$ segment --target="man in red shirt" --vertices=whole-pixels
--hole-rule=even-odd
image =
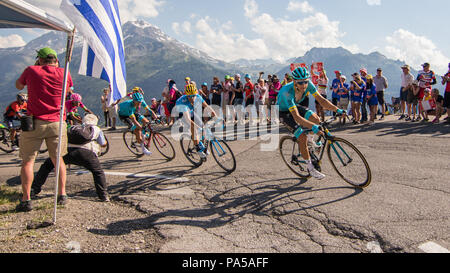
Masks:
[[[20,140],[20,156],[22,160],[21,171],[21,180],[23,193],[22,200],[15,210],[20,211],[30,211],[32,208],[30,196],[31,187],[34,173],[33,170],[35,159],[42,142],[45,140],[51,160],[56,167],[59,132],[59,125],[61,101],[64,79],[64,69],[58,66],[57,52],[50,48],[42,48],[37,53],[38,62],[35,65],[27,67],[16,82],[16,89],[23,90],[27,85],[28,97],[27,114],[33,117],[34,126],[34,130],[22,132]],[[67,202],[67,196],[65,191],[66,177],[66,167],[62,158],[60,158],[58,204],[63,205]],[[67,154],[67,127],[63,126],[61,145],[61,155]],[[72,79],[69,73],[68,80],[68,88],[73,86]]]
[[[10,131],[10,135],[12,144],[12,148],[15,150],[18,150],[18,143],[15,143],[16,133],[15,122],[17,123],[20,119],[26,110],[27,108],[27,94],[23,93],[19,93],[17,96],[16,101],[12,102],[6,109],[4,116],[5,123],[6,123]]]

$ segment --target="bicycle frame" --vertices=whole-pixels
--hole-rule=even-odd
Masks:
[[[343,165],[345,166],[349,163],[352,162],[352,159],[348,154],[338,142],[333,142],[334,138],[335,138],[331,133],[328,128],[328,126],[333,120],[332,118],[332,120],[320,123],[323,128],[324,135],[320,136],[318,140],[320,141],[324,140],[324,144],[321,148],[319,157],[317,157],[318,162],[321,162],[323,158],[327,146],[331,146],[331,147]],[[339,148],[349,160],[346,164],[343,159],[339,153],[337,148]],[[312,132],[311,130],[307,130],[306,129],[305,134]],[[302,164],[307,162],[304,162],[301,160]],[[310,153],[312,152],[311,150]]]

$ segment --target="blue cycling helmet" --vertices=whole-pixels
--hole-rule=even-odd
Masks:
[[[292,72],[292,76],[294,80],[305,80],[310,78],[310,74],[306,68],[302,67],[298,67]]]
[[[246,78],[251,79],[251,76],[248,74],[247,74],[243,77]]]
[[[144,100],[143,95],[140,93],[133,93],[132,97],[133,101],[139,102],[143,102]]]

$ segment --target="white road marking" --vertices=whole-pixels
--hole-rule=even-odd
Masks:
[[[422,244],[419,246],[419,250],[420,249],[426,253],[450,253],[450,251],[443,247],[433,242],[429,242]]]
[[[374,241],[367,243],[367,248],[370,252],[371,253],[383,253],[383,251],[379,243],[380,242]]]
[[[105,172],[105,175],[118,176],[122,176],[134,178],[154,178],[170,180],[174,180],[180,182],[187,182],[190,180],[186,178],[174,177],[166,176],[154,174],[137,173],[114,172]],[[78,171],[74,174],[80,175],[78,174],[86,174],[91,173],[88,171]]]

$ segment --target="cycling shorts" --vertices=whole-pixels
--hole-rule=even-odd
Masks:
[[[136,126],[133,121],[129,116],[119,116],[120,120],[125,123],[128,127],[129,130],[134,131],[136,128]],[[144,116],[138,113],[133,114],[135,115],[136,119],[140,124],[144,117]]]
[[[301,126],[298,124],[297,123],[292,115],[292,113],[288,111],[280,111],[279,114],[280,122],[281,122],[292,132],[293,132]],[[301,106],[297,106],[297,109],[301,117],[302,117],[308,120],[314,113],[309,109],[305,107]]]

